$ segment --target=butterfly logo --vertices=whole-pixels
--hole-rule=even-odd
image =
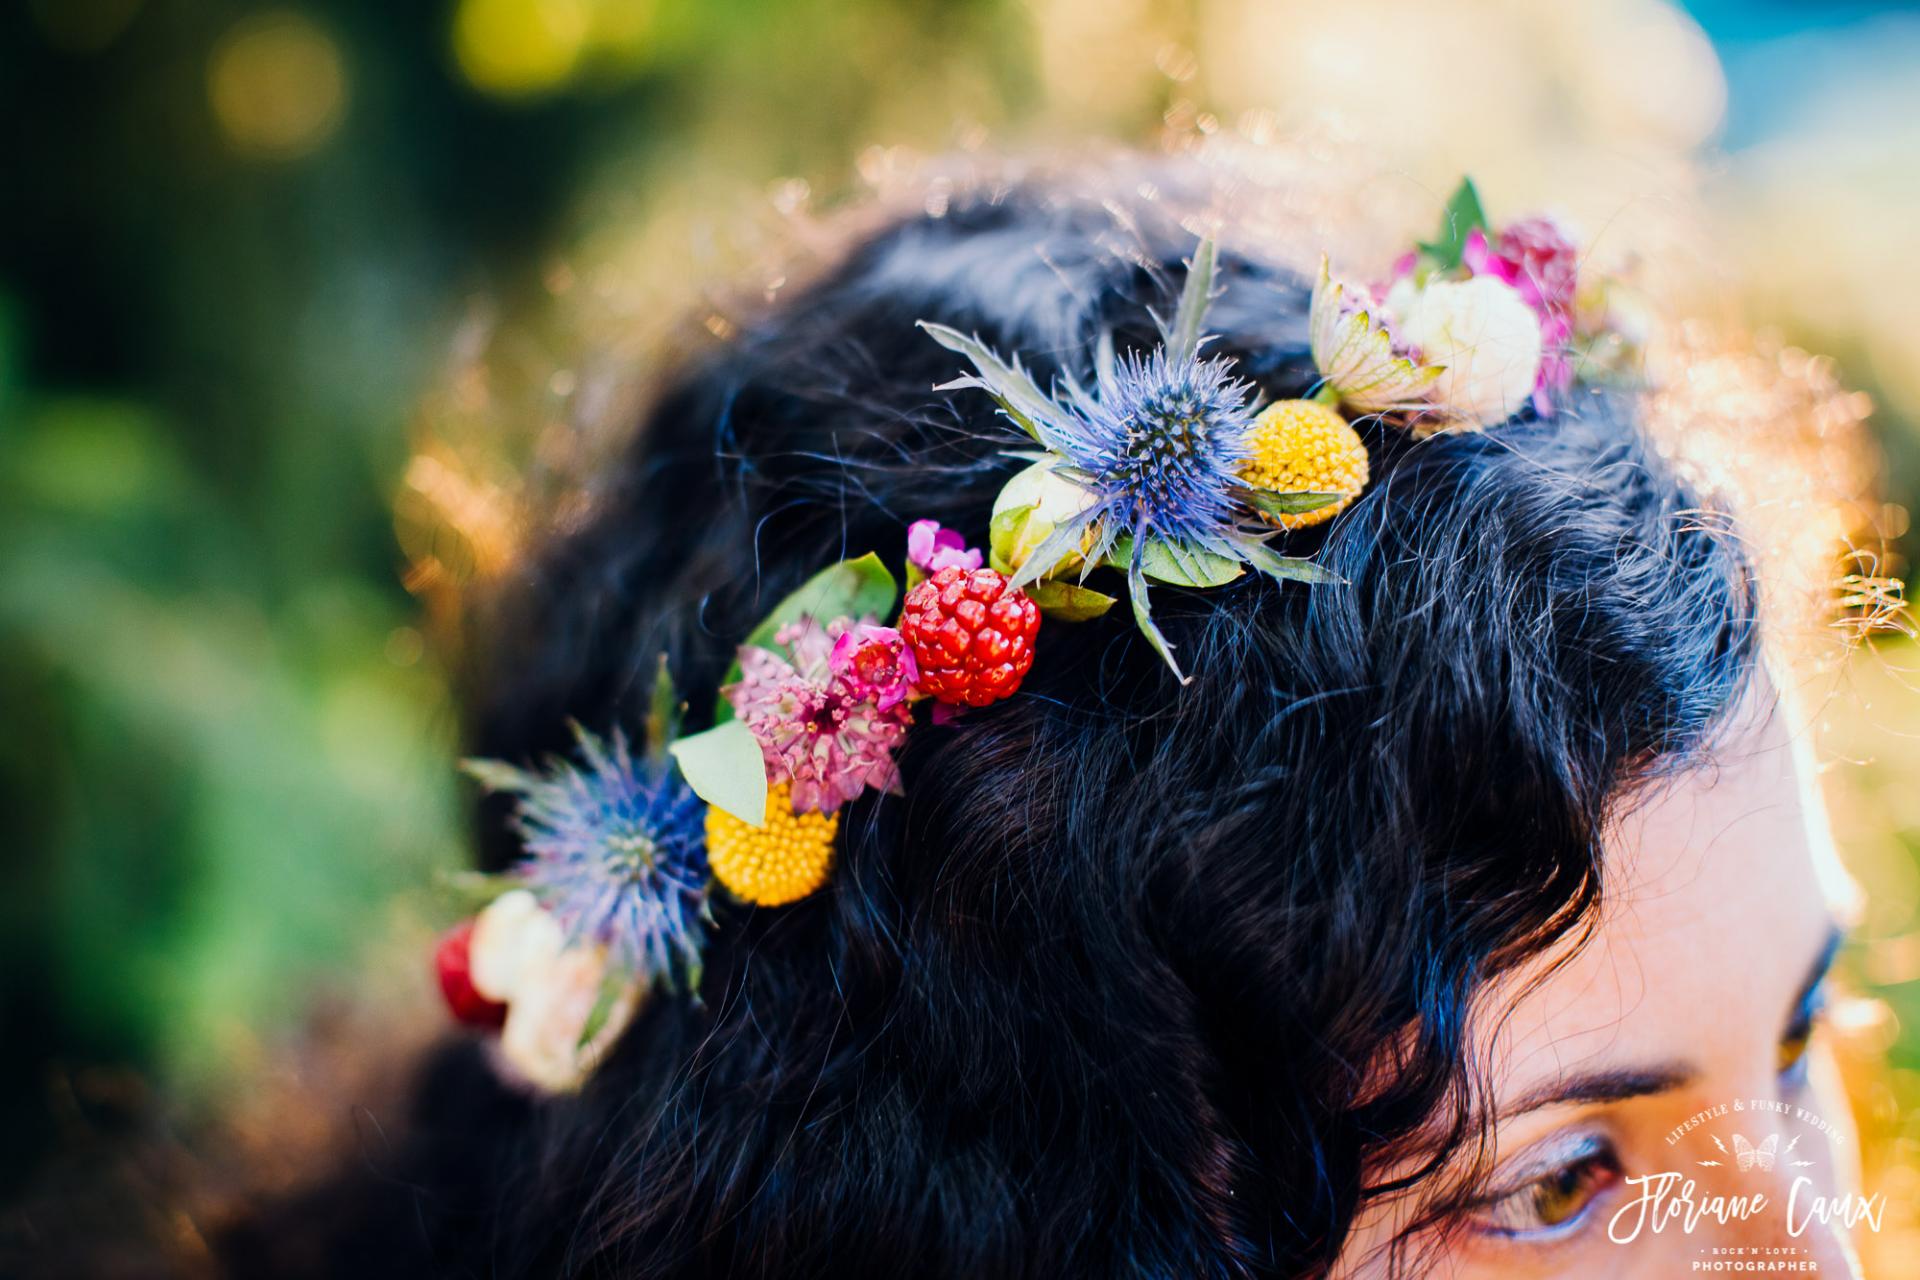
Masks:
[[[1736,1133],[1733,1138],[1735,1160],[1739,1171],[1744,1172],[1757,1167],[1763,1172],[1769,1172],[1773,1170],[1780,1143],[1780,1135],[1776,1133],[1768,1136],[1757,1148],[1743,1136]]]
[[[1714,1146],[1734,1163],[1739,1171],[1744,1172],[1757,1168],[1762,1172],[1771,1172],[1780,1159],[1795,1168],[1811,1167],[1813,1161],[1788,1159],[1798,1144],[1802,1135],[1797,1135],[1782,1149],[1780,1145],[1780,1135],[1776,1133],[1769,1136],[1756,1147],[1740,1134],[1733,1135],[1734,1150],[1730,1151],[1717,1135],[1709,1135]],[[1726,1162],[1714,1159],[1704,1159],[1694,1162],[1701,1167],[1723,1167]]]

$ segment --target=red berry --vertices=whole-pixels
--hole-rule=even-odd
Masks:
[[[434,961],[442,993],[454,1017],[463,1024],[482,1027],[500,1027],[505,1021],[508,1006],[488,999],[473,987],[471,978],[470,951],[474,920],[468,919],[441,936],[435,950]]]
[[[1014,693],[1031,667],[1040,617],[1038,607],[1024,592],[1011,588],[1009,578],[991,569],[948,566],[916,586],[906,597],[899,628],[912,650],[919,669],[917,689],[947,703],[983,706]]]

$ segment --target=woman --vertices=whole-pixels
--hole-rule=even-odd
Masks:
[[[338,1186],[229,1242],[241,1270],[314,1267],[313,1228],[330,1240],[317,1269],[338,1275],[951,1276],[1678,1275],[1721,1250],[1768,1250],[1846,1273],[1841,1230],[1807,1215],[1813,1193],[1833,1195],[1844,1130],[1764,1150],[1760,1116],[1844,1114],[1816,1096],[1816,1025],[1836,928],[1817,802],[1760,654],[1759,591],[1738,537],[1667,471],[1637,420],[1638,399],[1549,369],[1570,340],[1546,305],[1521,394],[1471,408],[1485,430],[1421,430],[1444,412],[1347,412],[1367,454],[1330,520],[1299,510],[1265,546],[1319,568],[1186,590],[1156,584],[1148,608],[1044,625],[1017,693],[905,731],[884,784],[840,804],[830,880],[792,905],[752,906],[716,892],[699,967],[631,1002],[577,1093],[531,1093],[481,1037],[450,1044],[428,1071],[406,1139]],[[1123,359],[1179,342],[1182,263],[1210,253],[1149,202],[1123,208],[1043,183],[967,199],[874,232],[834,271],[695,363],[657,403],[588,525],[539,556],[492,619],[471,712],[477,753],[521,766],[576,750],[568,723],[639,737],[662,654],[695,729],[766,608],[830,562],[897,548],[922,518],[979,543],[1027,439],[999,411],[986,351],[1023,362],[1038,384],[1100,381],[1104,333]],[[1308,335],[1312,284],[1228,234],[1199,351],[1253,386],[1242,403],[1305,401],[1333,382]],[[1538,268],[1515,238],[1457,237],[1446,271],[1475,278]],[[542,829],[504,796],[482,808],[488,862],[508,868]],[[1122,600],[1146,584],[1104,569],[1084,584]]]

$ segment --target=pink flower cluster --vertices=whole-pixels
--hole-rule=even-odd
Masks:
[[[1469,234],[1462,252],[1462,263],[1472,275],[1491,275],[1515,289],[1540,318],[1543,354],[1534,394],[1535,409],[1543,415],[1551,413],[1553,397],[1570,387],[1574,371],[1569,347],[1574,333],[1574,309],[1578,278],[1578,249],[1562,228],[1549,217],[1533,217],[1512,222],[1500,232],[1496,248],[1479,228]]]
[[[748,645],[740,650],[742,678],[722,691],[761,747],[770,783],[790,782],[794,810],[832,812],[868,788],[899,791],[899,775],[893,756],[911,724],[911,702],[920,674],[915,655],[898,630],[869,619],[840,618],[824,621],[809,617],[778,629],[771,649]],[[952,564],[974,570],[983,563],[982,552],[966,546],[963,536],[928,519],[914,522],[908,530],[908,560],[929,575]]]
[[[904,739],[911,720],[910,702],[920,677],[915,655],[898,630],[869,619],[840,618],[824,621],[809,617],[778,629],[771,648],[748,646],[740,650],[742,678],[722,691],[760,744],[770,783],[790,782],[794,810],[831,812],[869,788],[898,791],[900,778],[892,755]],[[963,536],[928,519],[912,523],[908,533],[908,560],[929,575],[952,564],[975,570],[983,563],[982,552],[966,546]]]
[[[867,788],[898,791],[899,778],[892,754],[904,739],[912,716],[905,700],[914,672],[912,657],[895,629],[842,618],[823,624],[810,618],[779,629],[773,642],[789,656],[765,648],[747,647],[741,650],[742,679],[724,690],[732,706],[760,743],[770,783],[790,782],[794,810],[832,812]]]

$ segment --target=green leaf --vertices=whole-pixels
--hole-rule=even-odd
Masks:
[[[668,668],[666,656],[663,652],[660,656],[646,726],[646,748],[649,759],[660,759],[664,754],[668,745],[677,735],[683,705],[676,696]]]
[[[776,631],[807,616],[825,622],[842,617],[889,618],[899,591],[893,575],[873,552],[855,559],[842,561],[821,571],[783,599],[744,640],[745,645],[772,649]]]
[[[1234,560],[1204,550],[1150,537],[1143,548],[1139,569],[1148,578],[1171,585],[1199,588],[1217,587],[1236,580],[1244,574],[1244,566]],[[1110,565],[1131,573],[1133,569],[1133,540],[1131,536],[1123,536],[1116,540],[1108,559]]]
[[[1022,535],[1029,519],[1038,509],[1040,504],[1036,502],[1025,505],[1010,507],[997,512],[992,516],[989,526],[989,564],[998,571],[1010,575],[1014,572],[1011,559],[1014,550],[1020,546]]]
[[[1474,229],[1488,230],[1489,222],[1475,185],[1470,177],[1463,177],[1444,208],[1438,235],[1434,241],[1420,243],[1421,250],[1435,260],[1441,270],[1452,270],[1461,266],[1464,244]]]
[[[607,1024],[615,1007],[634,983],[635,979],[623,971],[610,970],[603,980],[595,1002],[583,1026],[575,1046],[576,1050],[585,1049],[600,1033]]]
[[[467,911],[479,911],[506,892],[527,887],[526,882],[518,876],[502,873],[485,873],[471,870],[451,871],[443,870],[436,875],[437,883],[459,899]]]
[[[1288,516],[1312,512],[1341,501],[1350,495],[1339,493],[1307,491],[1278,492],[1249,488],[1235,490],[1235,498],[1264,514],[1272,516]]]
[[[729,719],[704,732],[676,740],[669,748],[690,788],[706,803],[755,827],[765,826],[768,788],[764,759],[758,742],[743,722]]]
[[[1056,579],[1046,579],[1029,584],[1024,590],[1048,618],[1066,622],[1082,622],[1102,616],[1117,602],[1116,598],[1093,589]]]
[[[459,767],[464,772],[475,779],[486,789],[494,792],[523,793],[537,782],[532,775],[519,768],[501,761],[481,758],[467,758],[460,761]]]
[[[1130,606],[1137,626],[1156,652],[1168,666],[1182,685],[1190,683],[1190,678],[1183,674],[1172,654],[1172,647],[1151,618],[1148,589],[1141,562],[1131,562],[1128,568]]]
[[[1086,544],[1089,517],[1083,512],[1055,526],[1041,520],[1040,527],[1048,529],[1046,536],[1027,553],[1023,562],[1011,578],[1011,585],[1022,590],[1057,571],[1070,571],[1075,564],[1084,563],[1081,553]],[[1030,518],[1028,526],[1021,531],[1024,539],[1034,533],[1033,520],[1038,516]]]
[[[1206,313],[1212,300],[1217,262],[1216,245],[1210,236],[1201,240],[1190,263],[1179,303],[1164,339],[1169,363],[1178,364],[1191,359],[1198,349]]]
[[[917,325],[942,346],[967,358],[977,372],[977,376],[946,384],[943,388],[975,386],[985,390],[997,400],[1010,419],[1037,442],[1048,445],[1046,423],[1060,411],[1053,398],[1042,391],[1016,362],[1007,363],[983,343],[947,326],[920,320]]]
[[[1342,581],[1339,576],[1310,559],[1281,556],[1260,540],[1249,539],[1239,544],[1239,549],[1255,569],[1279,580],[1289,580],[1315,584],[1328,584]]]
[[[825,622],[841,617],[889,619],[900,592],[891,573],[873,552],[856,559],[841,561],[817,573],[776,605],[744,639],[743,646],[775,649],[774,636],[783,627],[809,616]],[[733,709],[724,696],[716,700],[715,719],[718,723],[733,719]],[[722,688],[741,679],[742,669],[736,658],[723,679]]]

